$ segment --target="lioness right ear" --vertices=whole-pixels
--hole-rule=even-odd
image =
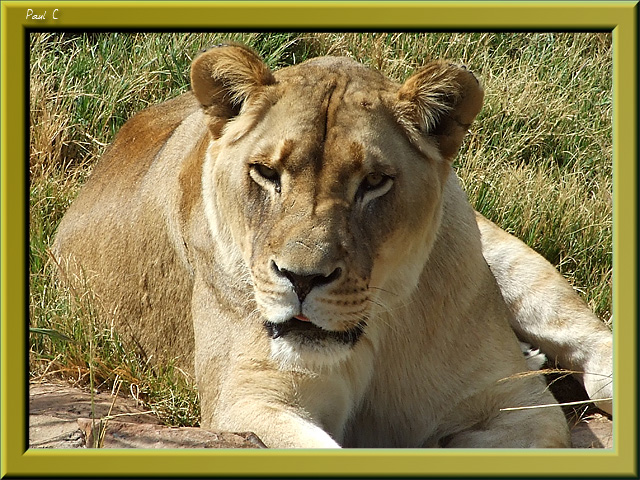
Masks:
[[[262,86],[273,84],[275,80],[270,70],[258,55],[250,49],[241,45],[225,45],[217,46],[203,52],[192,62],[191,71],[191,86],[196,97],[210,117],[210,128],[214,138],[219,138],[222,127],[229,119],[238,114],[243,103]]]
[[[398,91],[395,111],[398,119],[405,128],[414,142],[419,146],[422,137],[428,136],[436,140],[441,154],[448,161],[452,161],[456,154],[469,127],[482,108],[484,92],[476,77],[464,67],[444,62],[433,62],[420,70],[406,81]]]

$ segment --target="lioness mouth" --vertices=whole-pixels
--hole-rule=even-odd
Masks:
[[[325,340],[329,340],[352,345],[358,341],[364,331],[366,325],[365,321],[361,321],[354,327],[345,331],[326,330],[319,327],[309,321],[303,321],[296,318],[292,318],[286,322],[276,323],[266,321],[264,324],[265,328],[272,339],[276,339],[282,337],[290,337],[295,335],[302,338],[305,341],[310,341],[317,342]]]

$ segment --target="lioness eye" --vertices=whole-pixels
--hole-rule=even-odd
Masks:
[[[362,200],[369,191],[375,195],[373,196],[379,196],[385,194],[391,186],[392,181],[392,177],[389,176],[382,173],[374,172],[367,175],[362,181],[359,187],[356,195],[357,199]]]
[[[266,179],[270,181],[274,181],[278,180],[279,176],[276,170],[261,164],[255,164],[254,167],[261,176]]]
[[[364,183],[366,188],[370,190],[377,188],[385,181],[387,177],[380,173],[371,173],[365,177]]]
[[[275,189],[279,194],[280,190],[280,175],[277,170],[274,169],[265,165],[256,163],[251,165],[251,171],[253,174],[252,176],[257,183],[261,184],[260,180],[265,180],[275,186]]]

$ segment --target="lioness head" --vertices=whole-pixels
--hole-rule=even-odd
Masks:
[[[219,260],[235,268],[239,275],[249,272],[257,306],[264,320],[264,333],[272,338],[272,354],[282,362],[308,366],[329,365],[346,357],[353,346],[374,327],[370,324],[377,308],[412,290],[429,254],[440,223],[442,192],[454,157],[467,130],[482,106],[483,91],[474,76],[462,67],[446,63],[431,63],[400,85],[348,58],[320,57],[273,73],[252,51],[240,46],[219,46],[203,53],[192,63],[192,88],[207,114],[213,140],[204,165],[203,186],[209,225],[214,237],[229,257]]]

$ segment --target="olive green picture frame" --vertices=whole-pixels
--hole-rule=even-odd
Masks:
[[[174,477],[333,477],[436,477],[449,476],[518,477],[637,477],[637,270],[636,243],[638,102],[637,51],[638,4],[634,2],[518,2],[326,1],[322,2],[268,1],[217,2],[129,1],[75,1],[43,2],[1,1],[1,218],[1,477],[109,477],[113,476]],[[28,448],[27,294],[28,198],[28,31],[106,28],[157,30],[273,29],[299,31],[323,29],[342,30],[449,30],[462,31],[595,30],[612,32],[614,56],[614,130],[613,287],[615,396],[614,401],[614,445],[612,449],[540,450],[353,449],[334,451],[289,450],[106,450],[94,449],[52,450]]]

